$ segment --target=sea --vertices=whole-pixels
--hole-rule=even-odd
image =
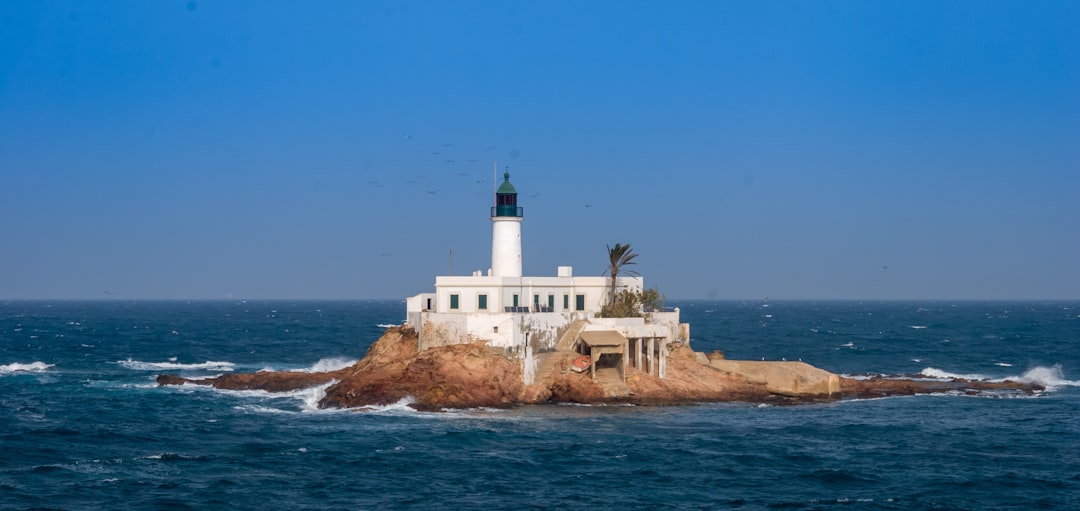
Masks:
[[[323,388],[280,394],[215,390],[197,386],[157,387],[154,377],[165,372],[197,377],[268,370],[313,371],[344,367],[356,361],[387,326],[403,322],[406,304],[399,301],[126,301],[0,301],[0,509],[137,510],[350,509],[605,509],[1080,510],[1080,301],[917,301],[668,301],[691,326],[691,345],[700,352],[720,350],[730,359],[801,360],[847,376],[918,374],[920,378],[1018,379],[1046,385],[1039,393],[944,394],[775,406],[746,403],[708,403],[664,407],[542,405],[417,413],[404,402],[362,410],[321,410],[315,407]]]

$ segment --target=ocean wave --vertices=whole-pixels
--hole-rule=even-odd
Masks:
[[[1037,367],[1029,370],[1019,377],[1006,378],[1025,383],[1036,383],[1044,386],[1050,391],[1062,386],[1080,386],[1080,381],[1070,380],[1065,379],[1061,365],[1059,364],[1050,367]]]
[[[343,357],[322,358],[310,367],[294,370],[294,372],[304,372],[308,373],[329,372],[349,367],[357,363],[359,360]]]
[[[183,370],[201,370],[224,371],[233,371],[236,365],[230,362],[214,361],[209,361],[201,363],[186,364],[173,361],[167,362],[146,362],[129,359],[116,362],[119,365],[128,369],[140,371]]]
[[[380,328],[388,328],[400,326],[399,324],[384,324],[380,323],[380,324],[375,325]]]
[[[343,411],[339,409],[320,409],[317,404],[325,397],[327,388],[339,381],[332,380],[324,384],[287,392],[270,392],[263,390],[242,390],[220,389],[208,385],[186,384],[175,387],[182,392],[214,392],[236,397],[263,401],[268,400],[293,399],[300,402],[299,410],[274,409],[273,413],[320,412],[332,412]],[[235,409],[254,412],[260,411],[258,406],[242,406],[235,407]]]
[[[420,413],[409,405],[415,403],[415,398],[412,396],[406,396],[393,403],[386,405],[372,405],[355,408],[354,410],[372,413],[401,414],[400,413],[416,414]]]
[[[48,364],[38,361],[27,364],[15,363],[0,365],[0,375],[20,373],[39,373],[44,372],[49,368],[54,366],[54,364]]]
[[[241,412],[258,414],[295,414],[299,412],[292,410],[287,410],[265,406],[257,405],[240,405],[232,407],[233,409]]]
[[[996,382],[1012,381],[1016,382],[1041,385],[1052,391],[1059,387],[1066,386],[1080,386],[1080,381],[1066,379],[1060,363],[1050,367],[1040,366],[1030,369],[1022,374],[997,378],[977,373],[969,374],[957,374],[930,367],[921,371],[921,375],[933,378],[948,379],[960,379]]]
[[[964,374],[954,373],[931,367],[927,367],[920,372],[921,375],[931,378],[946,379],[986,380],[991,379],[988,376],[976,373]]]

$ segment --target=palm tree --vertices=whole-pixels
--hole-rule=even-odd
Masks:
[[[609,266],[604,272],[604,274],[610,273],[611,279],[611,286],[609,292],[609,307],[615,304],[617,285],[617,278],[620,272],[632,275],[639,275],[635,271],[623,268],[626,266],[635,264],[634,259],[639,255],[633,251],[629,244],[622,245],[617,243],[614,247],[607,246],[609,258]]]

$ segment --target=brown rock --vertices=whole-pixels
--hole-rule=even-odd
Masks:
[[[412,407],[423,410],[439,410],[447,408],[506,407],[518,404],[573,402],[582,403],[624,402],[639,404],[676,404],[707,401],[798,402],[814,398],[786,397],[770,392],[766,383],[736,372],[720,370],[709,361],[722,361],[722,355],[715,352],[707,357],[682,344],[672,344],[668,355],[666,378],[662,379],[628,367],[624,387],[618,397],[610,397],[602,386],[590,378],[588,373],[576,373],[568,370],[575,353],[551,354],[550,374],[536,375],[537,383],[527,387],[522,384],[522,363],[478,344],[461,344],[436,347],[419,352],[416,332],[406,327],[391,327],[370,347],[364,358],[351,367],[327,373],[271,372],[226,375],[204,380],[190,380],[174,375],[160,375],[156,381],[161,385],[198,384],[236,390],[258,389],[273,392],[283,392],[336,382],[328,387],[319,407],[355,408],[390,404],[412,397]],[[876,377],[862,380],[840,378],[840,387],[844,398],[873,397],[952,391],[975,392],[1010,390],[1030,393],[1043,387],[1012,382],[997,383]]]
[[[907,377],[901,378],[876,376],[864,379],[841,378],[841,391],[844,398],[875,398],[893,396],[951,392],[984,393],[990,391],[1011,391],[1032,394],[1045,389],[1042,385],[1007,381],[1003,382],[971,381],[962,379],[942,380],[914,379]]]

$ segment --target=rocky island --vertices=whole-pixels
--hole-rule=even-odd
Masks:
[[[161,375],[156,380],[161,385],[203,384],[222,389],[284,392],[330,384],[318,404],[320,408],[356,408],[386,405],[409,399],[413,408],[426,411],[487,407],[502,408],[528,404],[561,403],[662,405],[725,401],[779,404],[791,404],[831,400],[949,392],[982,393],[1003,391],[1030,394],[1044,389],[1032,383],[929,379],[913,375],[859,379],[841,377],[801,362],[729,361],[717,353],[707,354],[693,351],[685,344],[670,344],[666,377],[662,378],[630,366],[627,370],[624,388],[571,369],[576,355],[566,352],[550,359],[532,385],[524,385],[521,364],[482,343],[453,344],[420,350],[416,331],[406,326],[388,328],[359,362],[347,368],[323,373],[269,372],[224,375],[206,379],[189,379],[174,375]]]

